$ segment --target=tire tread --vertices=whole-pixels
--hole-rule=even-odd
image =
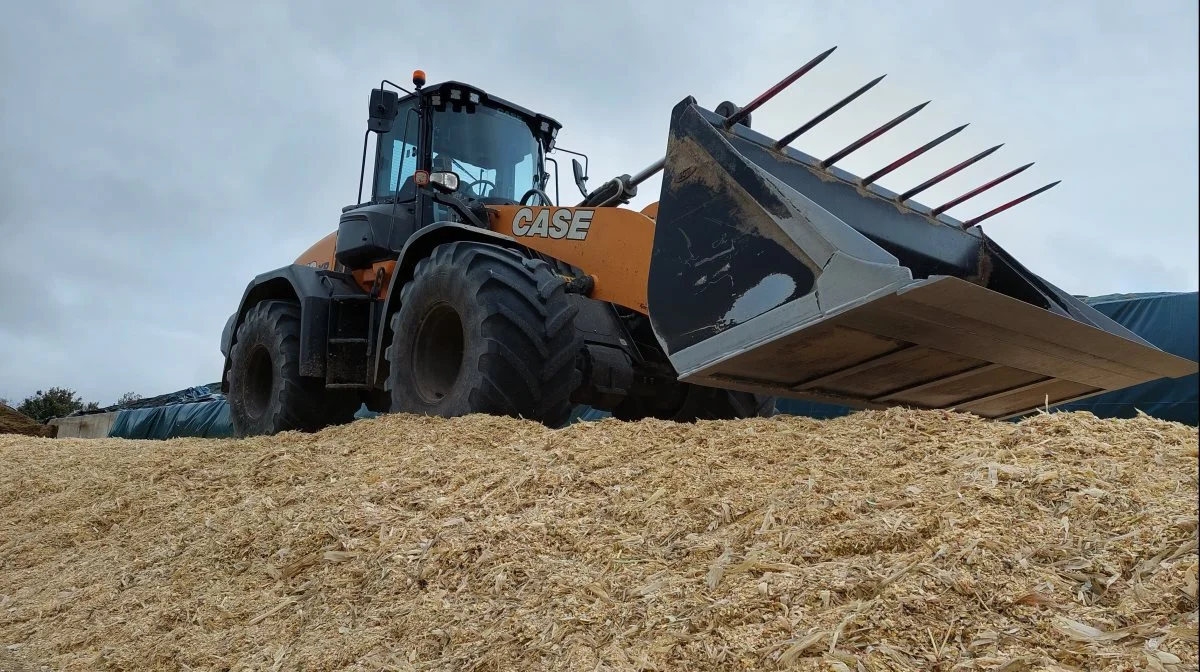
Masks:
[[[573,321],[578,309],[567,300],[564,281],[544,261],[529,259],[512,250],[486,244],[462,241],[443,244],[416,265],[413,278],[401,288],[401,300],[410,299],[417,284],[439,273],[449,275],[453,283],[466,283],[470,302],[481,309],[482,318],[475,324],[463,326],[483,340],[477,360],[464,362],[464,373],[471,387],[467,397],[472,410],[523,417],[557,427],[567,421],[573,406],[570,398],[581,379],[575,363],[584,343]],[[384,352],[389,362],[389,385],[398,386],[404,354],[398,351],[398,336],[406,327],[403,307],[390,320],[394,343]],[[401,390],[392,389],[394,407],[405,397]]]

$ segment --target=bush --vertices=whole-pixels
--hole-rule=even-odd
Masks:
[[[44,423],[53,418],[66,416],[81,410],[94,410],[99,408],[98,402],[84,402],[72,389],[57,387],[53,387],[46,391],[39,390],[32,396],[28,397],[15,409],[40,423]]]

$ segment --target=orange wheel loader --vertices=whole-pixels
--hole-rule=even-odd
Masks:
[[[861,179],[834,164],[919,111],[915,107],[823,160],[792,148],[791,143],[879,82],[874,80],[777,140],[751,129],[751,113],[830,55],[831,48],[744,106],[725,102],[710,111],[689,96],[672,109],[664,158],[646,169],[587,190],[585,167],[572,158],[575,182],[584,196],[576,206],[557,205],[547,193],[560,123],[459,81],[426,86],[424,72],[414,72],[412,91],[385,80],[370,95],[357,204],[343,208],[338,228],[288,265],[253,278],[222,332],[223,383],[238,436],[315,429],[352,420],[357,409],[449,417],[475,413],[508,415],[561,427],[575,405],[590,405],[624,419],[731,419],[771,414],[779,396],[859,407],[951,408],[998,419],[1150,380],[1194,374],[1198,365],[1160,350],[1029,270],[982,233],[979,223],[1054,185],[1050,185],[969,220],[955,220],[944,211],[1019,173],[1024,167],[932,209],[911,198],[995,150],[987,150],[900,194],[880,187],[875,181],[959,132],[960,126]],[[625,208],[643,181],[662,171],[660,199],[641,211]],[[363,200],[368,140],[376,136],[368,199]]]

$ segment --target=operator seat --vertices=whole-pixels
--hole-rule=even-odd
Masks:
[[[451,158],[446,153],[433,157],[431,167],[433,172],[449,172],[453,171],[453,163]]]

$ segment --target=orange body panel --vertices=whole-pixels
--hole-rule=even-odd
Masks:
[[[313,267],[323,270],[336,268],[337,264],[335,256],[337,233],[336,231],[325,236],[298,257],[294,263]],[[396,259],[374,263],[370,268],[355,270],[351,272],[357,283],[364,291],[369,292],[373,285],[377,275],[382,268],[382,284],[379,295],[386,298],[388,283],[396,265]]]
[[[335,253],[337,230],[322,238],[301,254],[294,263],[315,267],[322,270],[331,269],[336,266]]]
[[[617,304],[646,314],[648,273],[654,234],[654,221],[644,213],[616,207],[590,208],[511,206],[490,206],[490,227],[493,231],[513,238],[529,248],[567,263],[582,270],[595,280],[591,298]]]
[[[358,284],[365,292],[370,292],[377,276],[379,277],[380,285],[378,296],[382,298],[386,297],[390,279],[396,265],[396,260],[391,260],[374,263],[369,269],[353,270],[352,274]]]
[[[654,233],[654,217],[657,213],[657,202],[640,211],[611,207],[597,208],[490,206],[490,227],[493,231],[513,238],[529,248],[560,260],[582,270],[594,279],[592,298],[617,304],[647,314],[647,280]],[[295,263],[322,269],[336,269],[335,251],[337,231],[322,238],[297,258]],[[370,268],[351,271],[360,288],[369,292],[377,275],[382,271],[380,297],[386,297],[388,283],[396,265],[396,260],[376,262]]]

